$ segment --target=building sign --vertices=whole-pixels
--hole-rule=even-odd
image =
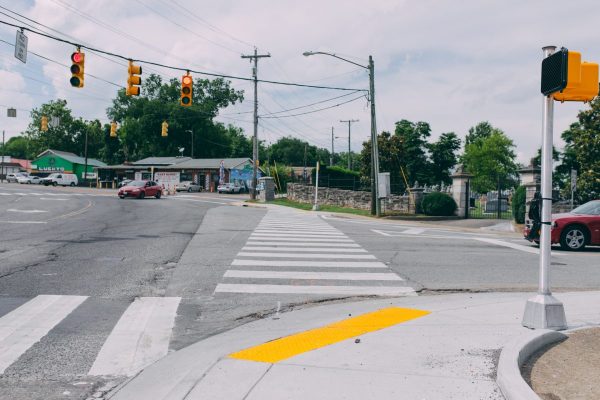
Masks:
[[[65,172],[65,168],[63,167],[47,166],[49,167],[40,167],[39,166],[38,171],[51,172]]]
[[[174,189],[175,185],[180,182],[180,172],[154,172],[154,180],[160,185],[164,185],[165,188],[170,189]]]

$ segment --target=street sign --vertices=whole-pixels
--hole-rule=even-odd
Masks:
[[[577,182],[577,170],[573,169],[571,171],[571,191],[575,191],[576,190]]]
[[[26,63],[28,38],[21,30],[17,30],[16,36],[15,49],[15,57],[24,63]]]
[[[53,128],[55,128],[59,127],[60,123],[60,118],[56,116],[51,116],[51,118],[49,122],[49,126]]]
[[[17,110],[14,108],[8,108],[7,111],[7,117],[12,117],[16,118],[17,114]]]

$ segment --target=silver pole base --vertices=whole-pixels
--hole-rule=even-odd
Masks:
[[[522,322],[522,326],[532,329],[539,329],[562,330],[568,329],[567,328],[566,318],[563,303],[551,295],[543,295],[539,294],[528,300],[526,304],[524,316]]]
[[[312,210],[315,211],[319,211],[320,208],[319,205],[313,205]]]

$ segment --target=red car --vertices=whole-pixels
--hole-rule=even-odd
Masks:
[[[134,197],[140,199],[153,196],[159,199],[162,194],[162,187],[155,182],[151,181],[139,180],[135,180],[130,182],[125,186],[119,189],[118,194],[119,198],[123,199],[126,197]]]
[[[584,249],[586,245],[600,245],[600,200],[595,200],[584,204],[574,209],[570,213],[556,214],[552,215],[551,243],[556,244],[560,244],[563,249],[576,251]],[[524,230],[525,237],[529,232],[529,227]]]

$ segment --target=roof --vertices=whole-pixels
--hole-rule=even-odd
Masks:
[[[78,164],[85,165],[85,157],[80,157],[73,153],[48,149],[37,156],[36,160],[47,154],[53,154],[70,162],[74,164]],[[106,164],[98,160],[92,158],[88,158],[87,163],[89,166],[93,166],[100,167],[106,166]]]
[[[213,158],[211,159],[189,159],[189,160],[171,167],[175,167],[177,169],[219,169],[222,160],[224,164],[224,168],[229,169],[233,169],[243,164],[249,163],[252,164],[251,158]]]
[[[147,157],[147,158],[133,162],[132,165],[147,165],[152,166],[162,165],[166,166],[179,164],[192,159],[189,157]]]

